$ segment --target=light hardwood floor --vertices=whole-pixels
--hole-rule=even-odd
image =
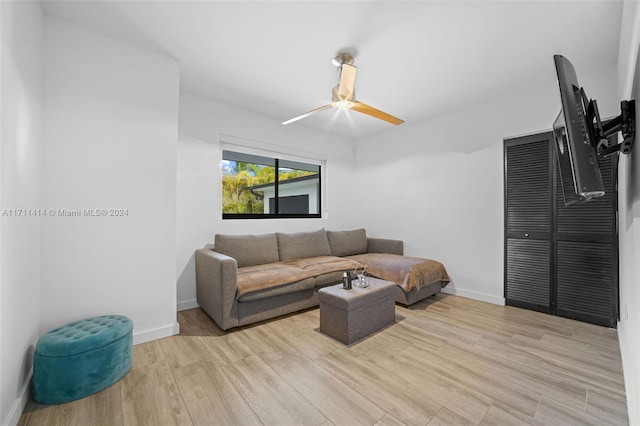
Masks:
[[[500,424],[581,425],[628,424],[619,346],[615,330],[510,307],[498,306],[455,296],[441,294],[407,308],[396,306],[396,323],[348,347],[320,333],[318,308],[224,333],[201,309],[179,312],[180,335],[134,346],[133,368],[123,380],[96,395],[58,406],[44,406],[29,402],[20,420],[20,425],[170,425],[174,424],[225,425],[496,425]]]

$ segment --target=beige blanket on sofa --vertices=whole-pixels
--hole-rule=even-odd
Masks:
[[[368,253],[364,254],[352,256],[348,257],[366,266],[366,271],[369,275],[389,281],[394,282],[407,292],[420,289],[440,281],[446,285],[451,281],[443,264],[435,260],[397,255],[384,253]]]
[[[256,291],[292,283],[331,272],[354,270],[357,265],[357,261],[347,258],[343,258],[332,256],[320,256],[310,258],[298,259],[274,263],[250,266],[238,268],[237,273],[237,296]]]

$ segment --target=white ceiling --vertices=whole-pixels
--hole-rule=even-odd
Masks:
[[[523,90],[551,83],[555,80],[552,55],[558,52],[569,57],[579,74],[616,64],[622,1],[333,1],[256,1],[110,1],[42,1],[45,13],[73,22],[129,43],[176,58],[181,64],[181,89],[270,116],[278,122],[328,103],[339,76],[331,60],[338,51],[345,49],[355,53],[357,99],[381,109],[410,123]],[[339,111],[331,109],[291,125],[306,125],[353,139],[390,129],[394,126],[353,111]]]

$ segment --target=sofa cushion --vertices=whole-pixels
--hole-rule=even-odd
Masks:
[[[236,293],[238,298],[245,294],[293,283],[332,272],[351,270],[358,264],[354,260],[332,256],[321,256],[312,258],[298,259],[287,261],[237,268],[237,289]]]
[[[280,295],[292,293],[307,290],[315,289],[315,282],[314,278],[308,278],[299,281],[277,286],[242,294],[238,299],[239,302],[245,302],[258,300]]]
[[[273,263],[243,267],[237,269],[237,296],[256,291],[291,283],[313,277],[312,274],[295,265],[290,265],[282,261]]]
[[[367,253],[368,242],[365,229],[356,229],[358,230],[344,231],[326,231],[327,238],[333,255],[336,256],[346,256]]]
[[[230,235],[216,234],[214,247],[215,251],[231,257],[237,261],[238,267],[242,267],[256,265],[265,264],[279,261],[278,243],[274,232],[270,234],[256,235]]]
[[[280,259],[282,261],[320,256],[331,256],[331,249],[328,242],[326,233],[324,229],[311,232],[289,233],[276,233],[277,239],[277,243]]]

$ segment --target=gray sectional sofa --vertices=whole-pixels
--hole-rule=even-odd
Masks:
[[[344,271],[366,268],[367,274],[398,284],[396,301],[406,305],[414,303],[436,293],[450,281],[443,265],[437,261],[403,256],[403,242],[398,240],[368,238],[364,229],[348,231],[327,231],[322,229],[313,232],[293,233],[275,233],[259,235],[215,235],[214,247],[196,250],[196,272],[197,300],[200,306],[224,330],[275,317],[318,305],[317,291],[322,287],[341,283]]]

